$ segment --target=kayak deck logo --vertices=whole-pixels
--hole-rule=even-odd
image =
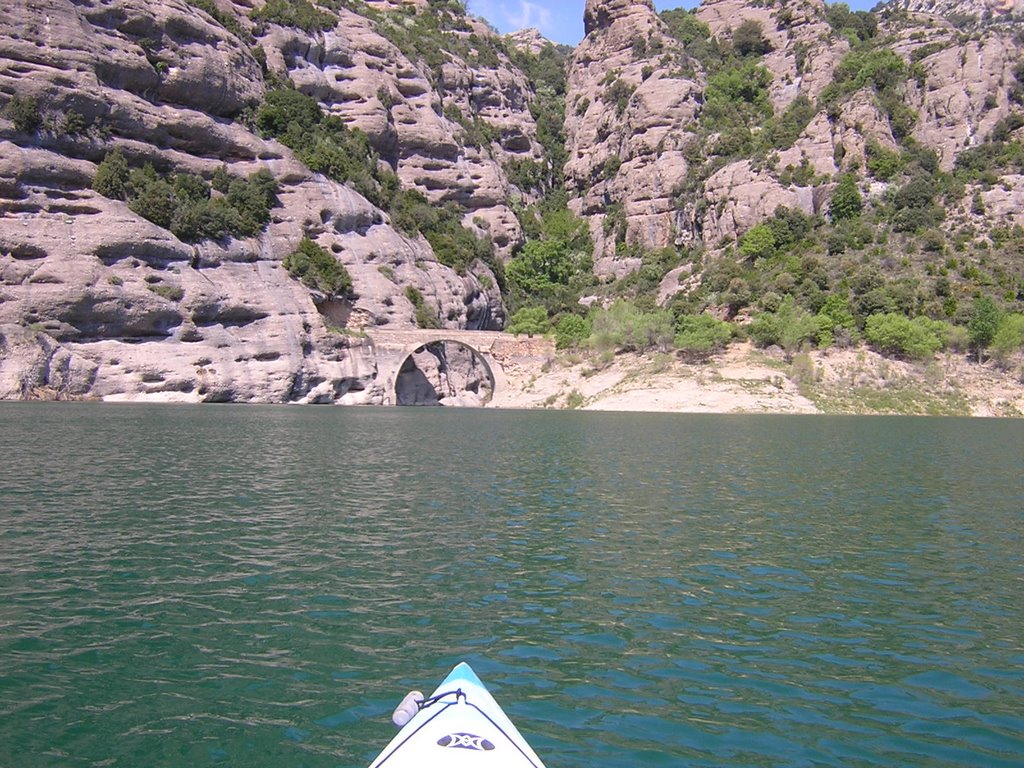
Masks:
[[[437,741],[437,745],[445,748],[464,749],[475,751],[491,751],[495,749],[495,745],[482,737],[467,733],[454,733],[442,737]]]

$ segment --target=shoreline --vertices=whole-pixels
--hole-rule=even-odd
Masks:
[[[517,364],[506,369],[507,387],[496,394],[487,407],[519,409],[570,409],[625,412],[733,414],[737,413],[960,416],[1024,418],[1024,377],[1019,364],[1005,371],[990,363],[978,365],[952,353],[920,364],[886,358],[864,348],[819,351],[797,354],[788,362],[781,350],[758,350],[748,342],[735,344],[705,362],[688,363],[667,354],[648,356],[624,354],[609,358],[568,354],[549,358],[541,364]]]
[[[495,356],[503,380],[491,400],[482,407],[494,410],[574,410],[633,413],[946,416],[988,418],[1024,418],[1024,369],[1020,360],[1004,369],[990,362],[980,365],[967,361],[964,355],[951,353],[917,363],[888,359],[863,347],[799,353],[788,360],[780,349],[761,350],[743,341],[702,362],[686,362],[669,353],[601,355],[593,353],[555,353],[552,343],[538,344],[531,355]],[[46,401],[184,405],[204,402],[193,392],[168,391],[112,394],[102,398],[64,397],[49,388],[36,390],[31,397],[3,402]],[[251,401],[232,403],[293,405],[310,403],[255,403]]]

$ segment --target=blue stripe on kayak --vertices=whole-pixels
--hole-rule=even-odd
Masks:
[[[486,688],[471,667],[465,662],[460,662],[451,672],[440,685],[442,688],[449,685],[457,683],[460,681],[466,681],[474,684],[486,690]]]

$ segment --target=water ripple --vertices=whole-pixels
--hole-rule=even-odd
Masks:
[[[786,766],[1019,765],[1024,749],[1024,623],[1019,605],[1024,498],[1017,460],[1024,450],[1020,425],[984,421],[691,417],[340,409],[119,407],[0,404],[0,661],[0,766],[366,765],[391,732],[386,716],[407,689],[429,687],[459,658],[471,661],[551,766]]]

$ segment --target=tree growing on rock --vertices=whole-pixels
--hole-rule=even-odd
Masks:
[[[127,196],[130,172],[128,162],[120,151],[115,149],[107,153],[97,168],[92,188],[101,195],[110,199],[125,200]]]
[[[853,173],[845,173],[840,179],[833,193],[829,208],[829,216],[833,223],[859,216],[863,208],[863,200],[857,187],[856,178]]]
[[[748,19],[740,23],[733,32],[732,39],[734,50],[742,57],[753,55],[762,56],[773,51],[774,47],[764,36],[761,23],[753,19]]]
[[[306,286],[320,291],[329,296],[351,296],[353,286],[351,278],[343,265],[339,263],[335,257],[309,238],[303,238],[296,249],[283,260],[282,266],[291,274],[299,279]]]
[[[968,340],[970,348],[975,351],[979,364],[983,358],[983,352],[992,342],[999,328],[1002,317],[1002,312],[992,299],[985,297],[980,297],[974,303],[968,325]]]
[[[13,123],[16,130],[25,133],[34,133],[42,126],[43,121],[37,100],[33,97],[24,97],[14,94],[3,112]]]

